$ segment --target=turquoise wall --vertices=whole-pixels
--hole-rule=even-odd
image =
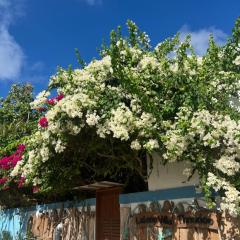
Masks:
[[[86,199],[88,200],[77,202],[70,202],[56,203],[43,205],[39,205],[28,208],[10,209],[0,211],[0,240],[4,240],[2,235],[9,235],[9,238],[4,239],[11,240],[18,240],[23,239],[20,237],[24,237],[26,233],[26,228],[29,217],[31,214],[39,210],[47,211],[48,210],[54,209],[75,207],[79,207],[88,205],[92,206],[96,204],[96,199]],[[155,191],[142,192],[126,194],[121,194],[119,200],[120,204],[141,203],[141,202],[154,201],[174,200],[181,199],[189,199],[198,197],[202,197],[202,194],[196,193],[194,185],[186,187],[167,189]]]

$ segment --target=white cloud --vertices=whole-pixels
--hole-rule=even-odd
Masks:
[[[186,25],[185,25],[179,30],[180,34],[180,40],[182,40],[187,36],[185,35],[191,34],[191,42],[196,52],[196,54],[201,55],[203,55],[206,51],[209,45],[209,40],[210,34],[213,34],[215,42],[220,45],[222,45],[226,42],[227,36],[228,35],[221,30],[214,27],[207,28],[196,30],[198,31],[191,31],[189,27]]]
[[[24,59],[25,59],[23,51],[20,45],[16,41],[9,31],[10,26],[18,16],[22,14],[22,4],[24,0],[0,0],[0,80],[14,80],[19,78],[22,69],[24,64]]]
[[[21,48],[12,36],[11,36],[6,28],[2,26],[0,29],[0,79],[7,80],[13,80],[18,78],[21,72],[21,70],[23,66],[24,58],[24,54]]]

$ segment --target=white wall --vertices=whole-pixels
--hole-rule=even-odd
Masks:
[[[191,166],[191,165],[185,162],[179,162],[169,163],[165,165],[165,166],[161,164],[161,159],[159,155],[155,153],[154,155],[153,153],[153,168],[148,180],[148,183],[149,191],[153,191],[163,189],[179,187],[187,186],[198,185],[199,182],[199,178],[197,173],[194,174],[190,181],[187,181],[187,177],[183,174],[183,170],[187,167]],[[148,167],[149,165],[149,158],[148,160]]]

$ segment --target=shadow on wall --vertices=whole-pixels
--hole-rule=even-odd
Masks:
[[[222,213],[221,228],[221,235],[223,239],[229,239],[240,240],[240,217],[236,218],[230,216],[229,214],[225,213],[223,215]]]
[[[27,222],[29,217],[29,212],[26,212],[19,209],[9,209],[1,212],[0,213],[0,220],[1,218],[0,225],[0,240],[23,240],[26,233]]]
[[[88,206],[80,208],[71,208],[63,209],[65,208],[58,209],[54,209],[47,211],[36,212],[31,215],[28,221],[28,233],[35,239],[49,239],[61,240],[59,239],[69,240],[73,239],[76,240],[80,240],[84,239],[89,240],[95,240],[95,211],[91,211],[91,208]]]

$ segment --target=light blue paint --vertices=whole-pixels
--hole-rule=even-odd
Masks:
[[[27,228],[26,227],[27,221],[29,216],[29,212],[24,211],[20,211],[20,209],[7,209],[9,210],[1,211],[0,216],[0,233],[2,233],[4,231],[9,232],[13,238],[15,240],[20,233],[24,233],[23,229]]]
[[[96,205],[96,198],[91,198],[93,199],[89,199],[77,202],[70,202],[70,201],[55,203],[40,205],[33,206],[28,208],[10,209],[5,210],[0,212],[0,234],[3,231],[7,231],[10,233],[14,240],[17,240],[17,234],[20,233],[25,234],[28,220],[30,215],[34,212],[41,210],[44,211],[55,209],[75,207],[92,206]],[[202,194],[196,193],[194,186],[187,186],[189,187],[174,188],[155,191],[142,192],[126,194],[121,194],[119,198],[120,205],[121,204],[136,203],[141,202],[152,201],[171,200],[185,198],[193,198],[202,196]]]
[[[155,191],[142,192],[126,194],[121,194],[120,197],[120,204],[124,204],[140,202],[153,201],[172,200],[176,199],[189,198],[201,197],[204,195],[202,194],[196,193],[195,187],[193,186],[185,186],[187,187],[176,188],[166,189]]]

